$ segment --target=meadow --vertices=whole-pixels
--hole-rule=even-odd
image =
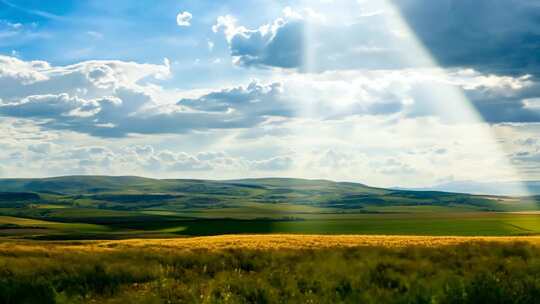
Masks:
[[[85,177],[0,180],[0,303],[377,303],[537,303],[540,298],[540,236],[540,215],[537,211],[538,197],[507,197],[438,192],[423,192],[374,188],[359,184],[316,180],[270,179],[223,181],[175,180],[156,180],[134,177]]]
[[[208,237],[168,240],[143,240],[64,242],[8,241],[0,242],[0,303],[167,303],[536,303],[540,296],[540,249],[537,238],[467,238],[316,236],[245,235],[241,236]]]

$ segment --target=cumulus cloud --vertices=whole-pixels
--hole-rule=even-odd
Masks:
[[[248,85],[219,90],[190,99],[184,98],[176,104],[165,104],[156,100],[152,93],[156,89],[156,85],[147,82],[150,78],[163,77],[169,72],[169,65],[149,65],[126,62],[85,62],[65,67],[51,67],[47,62],[25,62],[14,58],[0,57],[0,83],[10,84],[0,94],[0,114],[4,116],[33,119],[42,127],[59,130],[69,130],[104,137],[121,137],[132,133],[147,134],[180,133],[198,130],[244,128],[251,127],[273,116],[292,116],[292,111],[289,107],[290,101],[282,98],[282,87],[280,83],[261,84],[255,80]]]
[[[6,87],[0,93],[0,115],[33,120],[37,126],[53,130],[67,130],[103,137],[124,137],[130,134],[162,134],[224,129],[247,129],[261,126],[277,118],[288,119],[306,115],[313,119],[337,119],[357,115],[372,115],[402,117],[437,116],[456,121],[467,121],[466,111],[471,107],[455,91],[463,90],[486,121],[492,122],[535,122],[540,120],[535,101],[540,95],[540,87],[531,76],[518,77],[486,75],[473,70],[458,70],[442,73],[435,69],[416,69],[324,72],[319,74],[284,75],[280,82],[261,83],[255,80],[245,85],[215,90],[190,98],[184,98],[175,103],[163,103],[154,92],[164,92],[155,82],[169,75],[169,64],[155,65],[116,61],[90,61],[68,66],[53,66],[43,61],[24,61],[10,57],[0,56],[0,83]]]
[[[308,71],[322,71],[344,69],[391,69],[429,67],[439,63],[443,67],[471,68],[487,74],[522,76],[528,74],[540,77],[540,62],[536,54],[540,52],[540,7],[535,1],[523,0],[513,0],[495,4],[488,0],[475,1],[471,3],[466,1],[446,0],[439,2],[420,0],[395,1],[396,9],[384,1],[336,1],[314,4],[310,14],[305,9],[296,11],[289,9],[272,22],[261,25],[257,28],[245,28],[233,16],[220,16],[213,28],[214,32],[222,31],[228,41],[231,55],[237,63],[244,66],[292,68],[301,68]],[[332,16],[333,12],[340,12],[339,16]],[[437,63],[433,62],[429,56],[434,56]],[[312,18],[313,14],[320,15],[320,18]]]
[[[168,176],[175,176],[179,174],[208,174],[212,172],[218,173],[222,176],[231,176],[240,172],[247,174],[251,172],[263,172],[285,171],[291,168],[294,160],[285,156],[277,156],[266,159],[250,160],[240,156],[233,156],[225,152],[210,151],[194,153],[178,152],[156,148],[150,145],[130,145],[122,147],[89,146],[64,146],[47,143],[35,143],[27,146],[28,153],[18,152],[17,155],[10,156],[10,166],[17,162],[21,162],[27,169],[38,168],[46,175],[83,174],[138,174],[147,175],[162,174]]]
[[[303,105],[320,118],[329,119],[337,119],[352,115],[371,115],[407,117],[435,116],[453,122],[475,121],[479,119],[474,112],[478,112],[482,119],[491,123],[518,122],[540,122],[540,111],[534,106],[534,102],[540,95],[540,84],[529,76],[515,77],[484,74],[474,70],[448,70],[443,72],[438,69],[401,69],[399,70],[335,71],[300,77],[292,77],[286,81],[285,92],[297,96],[299,100],[309,100],[309,104]]]
[[[179,13],[176,18],[177,25],[183,27],[187,27],[191,26],[192,14],[189,12],[185,11]]]
[[[235,130],[221,132],[223,139],[214,139],[197,147],[196,139],[204,133],[178,136],[107,139],[96,139],[83,135],[67,135],[59,132],[59,137],[41,137],[52,132],[38,132],[30,126],[20,125],[10,131],[9,125],[2,123],[1,133],[10,135],[0,137],[0,162],[12,176],[24,176],[34,172],[41,175],[90,174],[126,174],[172,178],[205,178],[228,179],[242,177],[285,176],[357,181],[380,186],[409,186],[430,185],[451,175],[456,180],[507,180],[515,178],[504,164],[501,153],[493,145],[493,139],[484,135],[482,124],[468,124],[448,125],[435,118],[421,117],[395,120],[380,116],[352,116],[337,120],[286,120],[276,126],[293,131],[284,138],[280,135],[269,137],[234,137]],[[537,155],[538,145],[535,140],[538,129],[518,133],[509,131],[517,128],[512,126],[497,126],[505,136],[497,141],[511,140],[509,152],[515,166],[540,177]]]
[[[34,95],[26,97],[17,102],[0,104],[0,108],[3,113],[8,116],[19,117],[50,118],[55,119],[59,117],[80,117],[91,116],[97,113],[99,108],[99,100],[86,100],[75,97],[71,97],[64,93],[57,95],[52,94],[44,95]]]
[[[95,98],[107,94],[111,96],[115,89],[124,88],[140,88],[151,79],[164,79],[170,75],[170,67],[167,60],[163,65],[143,64],[120,61],[88,61],[66,66],[52,66],[46,61],[25,61],[12,57],[0,56],[0,87],[4,88],[0,94],[1,100],[8,101],[33,95],[58,94],[64,93],[86,98]]]
[[[216,24],[212,28],[215,33],[222,31],[225,35],[232,55],[236,64],[247,66],[278,67],[283,68],[295,68],[301,66],[304,54],[303,45],[304,30],[305,24],[301,16],[293,13],[288,9],[284,17],[276,19],[273,23],[263,25],[256,29],[247,29],[246,27],[238,25],[238,21],[232,16],[228,15],[218,17]]]
[[[253,29],[249,29],[239,24],[238,20],[229,15],[219,17],[213,28],[214,32],[222,31],[229,45],[231,55],[236,63],[243,66],[290,68],[298,68],[304,71],[320,71],[335,70],[422,67],[429,66],[430,62],[425,56],[420,56],[416,41],[409,36],[400,34],[402,24],[395,14],[371,13],[367,14],[360,10],[357,3],[352,0],[338,3],[326,3],[316,10],[306,8],[298,10],[286,8],[281,16],[272,22]],[[358,12],[354,17],[334,16],[328,17],[322,13],[327,11]],[[388,9],[388,5],[381,2],[380,9]],[[354,6],[350,7],[351,2]]]
[[[134,147],[129,147],[123,151],[134,151],[133,155],[136,163],[143,168],[151,171],[176,173],[185,172],[230,172],[248,172],[253,170],[262,172],[281,171],[285,171],[289,169],[293,166],[293,159],[287,156],[277,156],[266,159],[256,160],[249,160],[239,156],[232,156],[224,152],[209,151],[192,154],[184,152],[176,152],[165,150],[155,151],[153,147],[149,146],[136,146]],[[140,153],[142,148],[144,153]]]
[[[35,153],[40,154],[45,154],[49,153],[52,149],[52,144],[48,143],[40,143],[38,144],[33,144],[28,146],[28,150]]]
[[[500,76],[492,74],[483,74],[477,71],[471,70],[463,70],[451,74],[454,83],[460,86],[463,90],[465,94],[485,120],[491,123],[517,123],[540,122],[540,110],[530,105],[540,94],[540,84],[531,75],[527,75],[518,77],[504,76]]]
[[[195,110],[209,112],[251,112],[257,116],[290,116],[291,114],[283,100],[281,100],[283,91],[282,84],[277,82],[268,84],[263,84],[257,81],[252,81],[248,86],[241,86],[229,89],[224,89],[220,91],[207,94],[195,99],[184,99],[178,102],[178,105],[188,107]]]
[[[167,60],[163,65],[141,64],[131,62],[113,61],[89,61],[67,66],[52,66],[48,63],[43,61],[23,61],[12,57],[0,56],[0,84],[4,89],[0,93],[0,114],[12,117],[39,119],[39,124],[47,128],[72,130],[85,133],[106,135],[104,129],[108,130],[130,115],[138,111],[144,106],[152,106],[153,101],[148,92],[152,87],[152,79],[163,79],[171,73]]]
[[[448,15],[430,3],[421,8],[416,0],[400,1],[399,7],[422,40],[447,70],[433,69],[433,62],[394,14],[377,1],[318,1],[325,4],[314,9],[285,9],[279,18],[251,27],[231,16],[220,16],[212,29],[224,39],[236,64],[246,67],[279,68],[272,71],[255,71],[263,80],[246,80],[224,87],[214,87],[188,92],[161,87],[161,81],[171,76],[171,66],[167,58],[161,65],[119,61],[86,61],[62,67],[43,61],[28,61],[0,55],[0,150],[0,161],[5,171],[26,174],[37,171],[44,175],[87,174],[127,174],[173,177],[230,178],[273,175],[363,181],[370,184],[388,186],[409,182],[416,186],[450,178],[455,180],[516,178],[504,163],[507,152],[515,167],[539,177],[537,129],[528,132],[527,136],[511,131],[540,121],[540,93],[535,62],[530,56],[535,55],[537,27],[530,20],[534,5],[514,0],[514,9],[500,3],[486,8],[486,1],[467,5],[494,12],[495,16],[471,19],[462,8],[465,4],[458,1],[443,0],[442,7],[450,7]],[[0,45],[14,33],[22,34],[27,25],[0,23]],[[491,19],[504,11],[519,18],[504,30]],[[495,140],[508,145],[501,154],[487,130],[504,136]],[[178,26],[191,25],[191,13],[179,13]],[[484,45],[468,45],[478,39],[477,35],[488,37]],[[473,30],[465,32],[462,20],[466,14]],[[323,9],[345,3],[355,4],[348,9]],[[455,49],[439,41],[445,37],[460,47]],[[514,37],[519,40],[515,49],[510,49],[507,44]],[[523,23],[530,24],[529,36],[522,33]],[[204,42],[214,52],[213,38]],[[496,63],[493,58],[498,56],[505,62]],[[215,53],[214,58],[222,60],[223,55]],[[429,32],[431,26],[441,37]],[[427,18],[431,9],[436,17]],[[478,29],[483,21],[489,25]],[[451,29],[440,24],[453,24]],[[444,21],[449,16],[457,20]]]

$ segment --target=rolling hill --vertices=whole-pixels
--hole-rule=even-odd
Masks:
[[[501,211],[518,207],[526,200],[514,201],[512,205],[508,197],[485,196],[435,191],[419,191],[395,190],[371,187],[358,183],[282,178],[245,179],[221,181],[205,180],[155,179],[127,176],[112,177],[108,176],[68,176],[42,179],[0,179],[0,201],[7,202],[33,203],[42,202],[68,204],[84,203],[98,206],[102,209],[113,209],[136,210],[150,207],[175,208],[203,208],[232,207],[245,202],[264,204],[276,204],[283,203],[324,208],[367,210],[371,207],[414,206],[436,206],[469,208],[485,211]]]
[[[120,177],[102,176],[68,176],[42,179],[0,179],[0,232],[0,236],[88,238],[124,238],[145,236],[156,237],[175,235],[208,235],[234,233],[266,233],[270,232],[347,234],[352,233],[385,234],[478,235],[530,234],[540,230],[540,224],[535,215],[510,215],[506,212],[537,210],[537,198],[476,195],[433,191],[413,191],[377,188],[358,183],[282,178],[243,179],[226,181],[179,179],[155,179],[127,176]],[[38,220],[39,225],[33,226],[23,219]]]

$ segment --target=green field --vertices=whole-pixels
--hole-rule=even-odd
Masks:
[[[344,215],[336,215],[328,219],[290,220],[249,220],[227,219],[204,219],[174,220],[169,218],[163,221],[150,218],[146,219],[142,217],[129,221],[125,218],[113,218],[109,223],[93,224],[72,222],[38,221],[20,218],[0,216],[0,237],[18,237],[40,239],[108,239],[140,237],[168,237],[213,235],[247,233],[337,234],[412,235],[500,236],[523,235],[540,235],[540,215],[504,214],[464,213],[449,213],[442,215],[424,214],[410,214]],[[95,218],[82,218],[81,221],[92,222]]]
[[[181,180],[157,180],[135,177],[114,177],[81,176],[47,179],[0,179],[0,237],[39,239],[112,239],[142,237],[169,237],[249,233],[338,234],[449,235],[473,235],[492,236],[540,234],[540,215],[530,212],[537,210],[538,197],[500,197],[438,192],[421,192],[375,188],[360,184],[335,182],[319,180],[279,179],[264,179],[221,181]]]

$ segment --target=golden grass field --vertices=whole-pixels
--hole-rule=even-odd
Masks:
[[[49,252],[70,250],[77,251],[113,251],[129,249],[167,249],[183,251],[202,250],[254,249],[259,250],[300,249],[318,249],[379,246],[391,248],[396,248],[413,246],[424,247],[431,247],[457,245],[465,243],[486,242],[506,243],[513,242],[524,242],[534,245],[540,245],[540,236],[498,237],[459,237],[449,236],[445,237],[433,236],[405,236],[349,235],[308,235],[267,234],[263,235],[231,235],[165,239],[137,239],[105,241],[63,241],[51,242],[29,241],[18,241],[8,240],[0,242],[0,252],[19,251],[32,251],[41,250]]]
[[[266,234],[262,235],[231,235],[187,238],[80,241],[45,241],[8,239],[0,241],[0,304],[34,303],[56,304],[99,303],[361,303],[537,303],[540,295],[540,237],[468,237],[329,235]]]

